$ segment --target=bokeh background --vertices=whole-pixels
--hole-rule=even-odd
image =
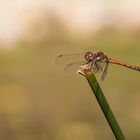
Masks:
[[[105,52],[107,55],[131,64],[140,65],[140,0],[92,0],[53,0],[49,1],[43,0],[0,0],[0,139],[3,140],[103,140],[111,140],[115,139],[109,127],[85,78],[77,74],[71,74],[64,72],[63,68],[55,64],[55,59],[58,55],[68,53],[83,53],[87,51],[99,50]],[[127,140],[140,140],[140,73],[120,66],[110,65],[108,74],[104,82],[100,81],[100,76],[97,76],[102,88],[109,103],[125,135]]]

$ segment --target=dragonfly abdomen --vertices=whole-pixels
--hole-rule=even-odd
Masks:
[[[123,66],[134,70],[140,71],[140,67],[128,64],[127,64],[123,62],[117,61],[111,58],[109,58],[109,63],[111,63]]]
[[[127,64],[125,64],[123,65],[131,69],[133,69],[139,71],[140,71],[140,67],[135,66]]]

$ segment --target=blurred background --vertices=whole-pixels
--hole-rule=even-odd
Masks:
[[[87,51],[99,50],[104,52],[115,59],[123,61],[131,64],[140,65],[140,0],[95,0],[53,0],[49,1],[43,0],[0,0],[0,139],[5,140],[102,140],[115,139],[85,78],[80,75],[66,73],[63,68],[55,64],[55,59],[58,55],[68,53],[83,53]],[[140,131],[140,73],[120,66],[110,65],[106,79],[102,82],[99,75],[97,77],[109,103],[125,135],[127,140],[140,140]]]

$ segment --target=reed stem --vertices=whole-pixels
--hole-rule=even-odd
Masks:
[[[102,91],[98,82],[97,81],[95,76],[92,71],[85,69],[84,72],[84,74],[86,78],[87,79],[90,86],[100,106],[107,121],[116,139],[117,140],[125,140],[125,138],[121,129],[111,109]]]

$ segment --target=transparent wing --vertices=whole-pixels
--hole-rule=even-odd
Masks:
[[[97,62],[95,63],[94,63],[92,68],[94,73],[100,72],[98,73],[103,72],[105,66],[105,62]]]
[[[106,75],[107,75],[108,65],[107,58],[105,58],[100,61],[96,61],[93,66],[92,68],[94,73],[98,73],[98,74],[102,72],[101,78],[102,82],[104,80]]]
[[[106,62],[105,67],[102,74],[101,78],[102,82],[105,78],[105,77],[107,74],[109,63],[107,63]]]
[[[66,54],[57,56],[55,60],[55,63],[60,65],[65,66],[71,63],[75,62],[79,62],[85,59],[84,56],[84,54],[78,53],[80,54],[76,53],[78,54]]]
[[[96,73],[101,71],[101,69],[97,66],[99,65],[94,63],[92,67],[93,72]]]
[[[65,66],[64,70],[67,72],[74,73],[76,73],[78,69],[79,71],[81,69],[80,66],[85,65],[87,61],[85,59],[84,61],[80,61],[71,63]]]
[[[106,75],[107,75],[108,66],[109,66],[108,62],[108,58],[106,56],[105,58],[101,60],[99,65],[102,67],[103,72],[101,78],[102,82],[104,80]]]

